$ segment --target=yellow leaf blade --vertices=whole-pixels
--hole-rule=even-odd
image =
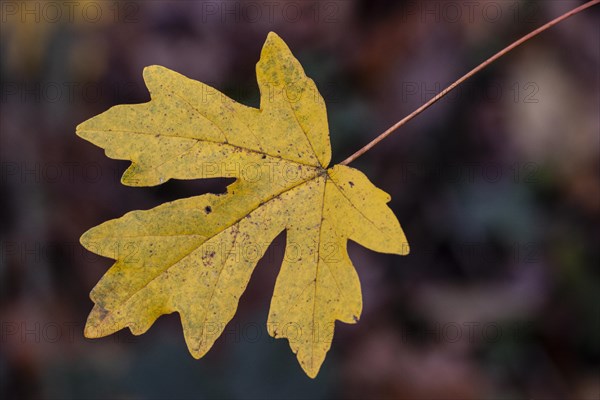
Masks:
[[[256,67],[257,77],[261,94],[261,109],[265,118],[264,124],[270,132],[283,131],[288,139],[286,144],[282,148],[282,154],[290,159],[295,159],[296,155],[309,164],[326,168],[331,160],[331,150],[329,142],[329,134],[325,104],[313,80],[306,76],[302,67],[292,54],[288,47],[278,35],[272,32],[268,35],[261,54],[261,58]],[[273,134],[266,139],[269,146],[279,146],[277,134]]]
[[[304,184],[296,199],[296,215],[287,227],[288,241],[283,263],[277,280],[269,314],[268,329],[271,336],[287,338],[302,367],[311,378],[316,376],[333,339],[335,322],[355,323],[361,315],[362,301],[359,279],[347,253],[347,242],[349,238],[375,250],[405,254],[409,251],[404,234],[391,210],[386,205],[390,197],[374,186],[360,171],[344,166],[335,166],[327,171],[326,175]]]
[[[362,311],[360,282],[346,250],[348,239],[376,251],[400,254],[408,254],[406,238],[396,218],[388,206],[389,195],[375,187],[360,171],[340,165],[326,169],[331,157],[325,105],[312,80],[308,77],[281,38],[271,32],[268,37],[257,65],[257,77],[261,94],[261,110],[238,104],[214,89],[162,67],[154,66],[144,69],[144,78],[151,94],[151,101],[143,104],[117,106],[79,125],[76,132],[79,136],[105,149],[107,156],[133,162],[121,179],[124,184],[132,186],[158,185],[170,179],[237,178],[224,195],[209,194],[173,201],[145,211],[134,211],[91,229],[81,237],[81,244],[90,251],[117,260],[90,293],[94,305],[85,327],[86,337],[101,337],[127,327],[135,334],[142,334],[163,314],[179,312],[187,345],[193,357],[200,358],[208,351],[233,317],[253,270],[271,242],[281,232],[287,230],[285,257],[277,279],[269,312],[268,331],[273,336],[287,338],[303,369],[311,378],[316,376],[331,346],[335,322],[356,323]],[[289,97],[293,87],[297,96]]]

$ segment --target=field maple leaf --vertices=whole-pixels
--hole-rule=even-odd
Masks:
[[[107,157],[132,161],[121,182],[130,186],[156,186],[170,179],[236,178],[224,194],[207,194],[173,201],[145,211],[133,211],[88,230],[81,238],[82,245],[92,252],[117,260],[89,294],[95,304],[85,326],[85,337],[103,337],[127,326],[136,336],[145,332],[160,315],[179,312],[188,349],[196,359],[205,355],[233,317],[254,268],[276,235],[287,230],[286,248],[270,306],[267,327],[271,336],[287,338],[305,373],[315,378],[331,345],[335,320],[354,324],[361,314],[362,302],[359,279],[346,250],[349,239],[377,252],[408,254],[408,244],[399,223],[387,204],[391,197],[373,185],[362,172],[340,164],[329,168],[331,153],[325,103],[313,83],[280,37],[270,32],[265,43],[256,70],[261,96],[260,109],[242,106],[211,87],[155,65],[144,69],[144,79],[152,97],[149,103],[117,106],[77,126],[77,135],[105,149]]]

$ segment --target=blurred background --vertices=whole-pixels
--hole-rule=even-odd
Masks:
[[[211,351],[199,361],[187,352],[177,314],[161,317],[147,333],[136,338],[126,330],[100,340],[83,339],[83,327],[92,304],[87,295],[113,261],[84,251],[77,239],[91,227],[135,209],[147,209],[167,201],[209,192],[224,192],[227,180],[172,181],[155,188],[130,188],[118,182],[129,162],[108,159],[102,150],[75,136],[75,125],[117,104],[146,102],[150,99],[141,77],[144,66],[159,64],[216,87],[237,101],[256,107],[259,103],[254,69],[268,31],[276,31],[288,44],[318,86],[327,104],[334,162],[339,162],[473,67],[518,38],[583,1],[311,1],[5,1],[1,2],[0,282],[0,396],[4,399],[212,399],[331,399],[335,398],[444,399],[600,399],[600,236],[599,133],[600,7],[592,8],[560,24],[499,60],[353,163],[393,197],[390,206],[402,224],[412,248],[407,257],[373,253],[351,242],[348,247],[362,282],[364,312],[358,325],[337,324],[332,349],[315,381],[304,375],[286,341],[270,338],[265,327],[270,298],[283,253],[285,234],[277,238],[256,270],[235,317]]]

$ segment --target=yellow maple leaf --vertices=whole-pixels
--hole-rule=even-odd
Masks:
[[[349,239],[378,252],[408,254],[407,240],[393,212],[386,206],[390,196],[374,186],[362,172],[340,164],[328,169],[331,153],[325,105],[312,80],[305,73],[284,42],[275,33],[269,33],[256,68],[261,97],[260,110],[241,105],[212,88],[163,67],[154,66],[144,69],[144,79],[152,97],[149,103],[117,106],[77,126],[77,135],[105,149],[108,157],[133,161],[121,179],[124,185],[152,187],[170,179],[237,178],[224,195],[207,194],[173,201],[145,211],[134,211],[89,230],[80,239],[88,250],[117,260],[90,293],[95,305],[87,321],[84,334],[90,338],[106,336],[127,326],[136,336],[145,332],[160,315],[179,312],[187,345],[193,357],[201,358],[211,347],[233,317],[254,268],[273,239],[285,229],[287,233],[286,251],[272,297],[267,326],[271,336],[287,338],[305,373],[315,378],[331,344],[335,320],[354,324],[361,314],[362,303],[359,279],[346,251]]]

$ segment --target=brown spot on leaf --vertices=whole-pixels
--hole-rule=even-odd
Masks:
[[[100,306],[98,306],[99,310],[99,315],[98,319],[101,321],[105,319],[109,312],[109,311],[104,308]]]

